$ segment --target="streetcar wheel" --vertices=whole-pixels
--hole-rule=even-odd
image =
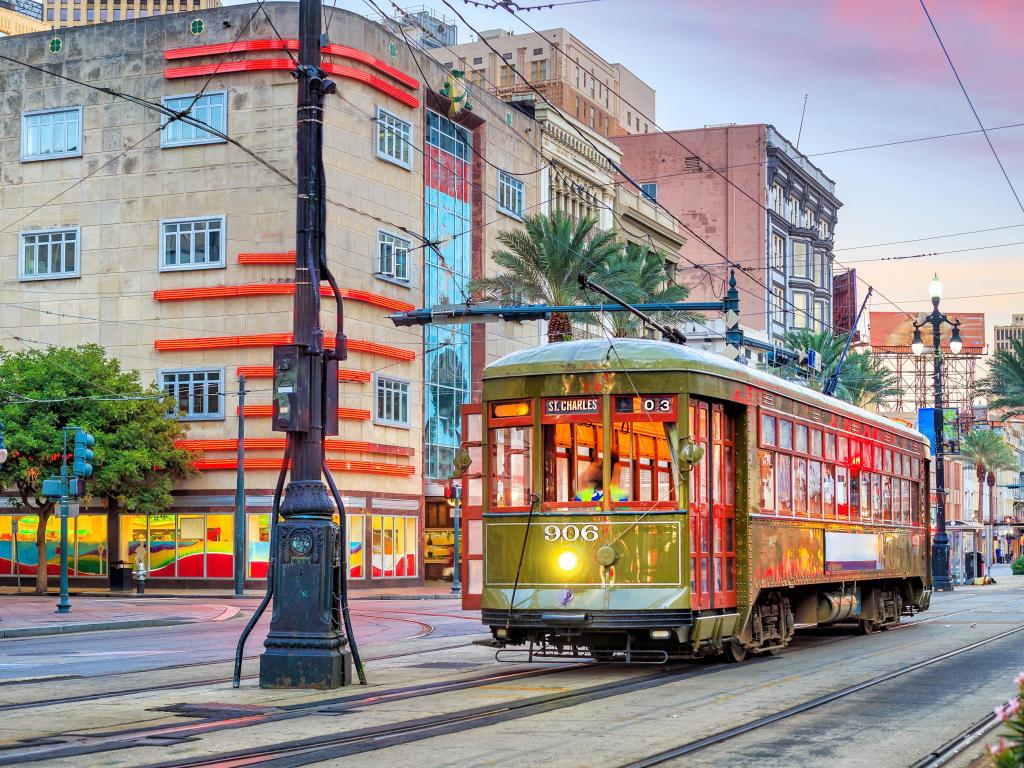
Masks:
[[[745,646],[730,642],[731,643],[726,644],[724,651],[724,656],[727,662],[732,663],[739,663],[745,660],[748,655],[748,651]]]
[[[864,620],[858,621],[858,626],[861,634],[868,635],[873,634],[876,630],[876,626],[874,620]]]

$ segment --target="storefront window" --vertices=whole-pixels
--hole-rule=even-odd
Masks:
[[[206,564],[205,577],[210,578],[232,578],[234,570],[233,558],[234,544],[234,519],[232,514],[222,514],[218,515],[206,515],[205,536]]]
[[[231,578],[233,574],[233,516],[229,514],[210,515],[198,514],[160,514],[156,515],[129,515],[121,517],[121,546],[120,559],[134,566],[140,554],[151,578]],[[250,567],[250,573],[259,568],[258,561],[252,560],[253,544],[261,543],[249,538],[250,560],[257,565]],[[257,514],[249,518],[260,518]]]
[[[358,579],[365,579],[365,515],[347,515],[348,560],[349,578]],[[415,550],[412,555],[415,559]]]
[[[89,576],[104,576],[108,573],[107,529],[107,518],[105,514],[99,515],[83,515],[68,521],[74,525],[75,539],[75,571],[78,575]]]
[[[270,532],[271,516],[267,514],[248,514],[247,519],[247,549],[248,579],[265,579],[268,572],[270,552]]]
[[[414,577],[418,575],[417,558],[417,518],[411,517],[373,515],[371,519],[372,537],[372,577],[377,578],[402,577]]]
[[[10,575],[14,572],[15,556],[15,529],[17,517],[12,516],[0,517],[0,575]]]
[[[105,514],[82,514],[78,518],[68,518],[68,573],[73,576],[104,576],[107,572],[107,535]],[[34,515],[0,517],[0,576],[5,574],[36,575],[38,562],[36,538],[38,517]],[[59,515],[55,514],[48,519],[45,537],[47,574],[59,576],[60,562],[60,533],[61,523]]]

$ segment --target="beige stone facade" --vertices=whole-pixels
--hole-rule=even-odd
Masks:
[[[514,35],[504,30],[491,30],[481,33],[484,40],[456,45],[436,51],[447,65],[465,71],[468,80],[498,95],[506,101],[535,101],[537,96],[522,79],[516,76],[513,67],[558,108],[603,136],[645,133],[655,130],[655,91],[622,64],[609,62],[564,28]]]
[[[224,557],[215,568],[213,554],[226,535],[234,502],[236,413],[239,372],[247,373],[247,568],[265,548],[265,521],[282,451],[269,420],[272,344],[285,342],[292,325],[291,283],[294,277],[295,187],[238,147],[178,122],[164,128],[156,110],[5,61],[0,74],[11,87],[1,106],[0,279],[6,303],[3,345],[16,348],[97,342],[146,380],[216,395],[194,414],[188,435],[203,470],[179,489],[170,533],[143,517],[107,520],[104,545],[110,561],[128,558],[140,536],[147,536],[154,578],[186,578],[197,586],[224,578]],[[468,226],[434,234],[442,257],[463,242],[465,280],[489,272],[496,232],[519,221],[496,210],[499,172],[520,180],[523,208],[539,204],[537,161],[539,131],[526,116],[488,124],[484,110],[458,117],[458,129],[473,145],[462,166],[428,143],[428,119],[453,131],[437,92],[446,74],[425,56],[417,64],[399,39],[360,16],[335,11],[325,63],[339,66],[338,94],[327,99],[325,122],[329,263],[346,294],[346,330],[351,349],[340,386],[341,434],[327,446],[356,536],[349,545],[362,564],[352,583],[417,583],[424,575],[424,530],[439,523],[423,516],[438,488],[425,474],[425,330],[395,327],[385,315],[425,304],[425,282],[446,274],[424,243],[428,186],[451,185],[454,166]],[[0,39],[0,52],[16,60],[180,110],[202,93],[192,115],[214,125],[290,178],[295,179],[295,82],[288,72],[262,60],[289,61],[286,51],[245,49],[245,42],[278,39],[269,21],[248,5],[205,10],[199,36],[169,15],[65,30],[60,54],[47,51],[48,32]],[[500,323],[466,331],[472,362],[464,390],[476,395],[483,362],[537,339],[535,326]],[[204,565],[198,570],[181,565],[190,515],[204,517]],[[297,5],[268,2],[266,9],[283,38],[297,37]],[[62,274],[38,254],[52,255],[55,239],[73,244],[74,267]],[[77,119],[80,137],[56,146],[42,131],[56,120],[70,137]],[[323,298],[323,328],[334,331],[333,301]],[[0,541],[20,535],[0,513]],[[225,58],[216,45],[243,43]],[[397,386],[397,401],[379,394]],[[441,220],[451,205],[442,194]],[[259,566],[246,573],[260,579]]]
[[[16,2],[0,2],[0,37],[46,30],[50,26],[35,16],[41,16],[42,6],[32,3],[21,6]]]
[[[61,28],[144,18],[178,13],[189,14],[178,19],[185,29],[190,29],[192,22],[197,18],[202,20],[204,11],[221,7],[221,0],[45,0],[45,13],[44,17],[47,27]]]

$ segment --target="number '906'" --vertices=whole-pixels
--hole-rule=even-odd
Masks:
[[[564,541],[575,541],[580,540],[590,542],[596,541],[598,537],[598,525],[590,524],[580,526],[571,524],[569,525],[547,525],[544,529],[544,534],[545,540],[549,542]]]

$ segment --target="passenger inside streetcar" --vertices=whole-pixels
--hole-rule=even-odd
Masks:
[[[603,460],[598,460],[592,464],[583,478],[575,495],[575,500],[585,502],[600,501],[604,498],[603,481]],[[629,501],[629,492],[620,484],[623,468],[623,462],[620,456],[613,454],[610,490],[610,499],[616,502]]]

